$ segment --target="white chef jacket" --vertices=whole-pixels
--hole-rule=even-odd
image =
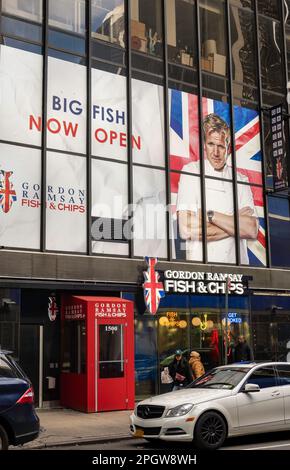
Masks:
[[[232,183],[230,182],[206,178],[205,188],[206,190],[206,209],[220,212],[229,215],[234,215],[234,203],[232,189]],[[177,199],[177,212],[183,210],[192,211],[197,215],[199,209],[201,209],[201,194],[199,177],[182,174],[180,178]],[[235,242],[235,237],[229,237],[221,240],[213,241],[207,243],[208,261],[212,262],[227,263],[236,263]],[[250,207],[253,211],[253,216],[258,217],[255,207],[250,186],[249,185],[238,185],[238,206],[239,210],[246,207]],[[186,241],[186,260],[202,260],[202,241],[196,240]],[[216,171],[206,159],[205,161],[205,173],[208,175],[228,179],[232,179],[232,169],[226,165],[222,171]],[[240,239],[240,255],[242,264],[249,264],[249,260],[247,250],[247,239]],[[183,167],[183,172],[194,173],[198,173],[199,168],[197,163],[192,162]],[[248,182],[248,178],[237,172],[237,182]]]

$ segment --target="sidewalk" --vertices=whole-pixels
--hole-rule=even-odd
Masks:
[[[133,411],[121,411],[94,413],[83,413],[68,409],[48,409],[40,410],[36,410],[40,420],[41,431],[38,438],[31,442],[25,444],[22,448],[29,449],[41,449],[41,448],[58,446],[70,444],[81,444],[128,438],[130,436],[129,431],[129,416]],[[18,449],[19,447],[13,447]]]

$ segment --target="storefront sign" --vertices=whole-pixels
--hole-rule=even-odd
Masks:
[[[73,304],[75,305],[69,305],[65,306],[65,310],[64,315],[65,320],[81,320],[85,319],[85,313],[84,313],[82,304],[76,305],[78,304]]]
[[[240,295],[244,294],[245,287],[243,281],[243,275],[239,274],[228,274],[220,273],[202,272],[180,271],[168,270],[164,272],[164,288],[166,292],[179,293],[217,294],[226,294],[226,286],[228,282],[228,293]]]
[[[288,187],[287,174],[287,164],[285,150],[284,134],[283,125],[283,114],[282,105],[278,105],[270,109],[270,121],[272,141],[272,157],[274,186],[274,190],[277,191],[282,190]]]
[[[228,318],[228,323],[242,323],[242,319],[241,317],[238,313],[234,312],[229,312],[227,316]],[[226,319],[226,317],[223,317],[223,323],[225,323]]]
[[[97,302],[95,305],[95,317],[98,318],[126,318],[127,314],[127,307],[126,303],[116,302],[117,303],[101,302]]]
[[[55,321],[57,316],[59,312],[58,305],[57,307],[56,299],[55,295],[51,295],[48,299],[49,299],[48,308],[48,316],[50,321]]]

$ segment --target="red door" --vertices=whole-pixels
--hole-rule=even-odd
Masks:
[[[128,338],[128,323],[119,319],[107,319],[96,320],[95,324],[96,332],[96,355],[97,359],[96,364],[96,395],[97,411],[123,410],[128,408]]]

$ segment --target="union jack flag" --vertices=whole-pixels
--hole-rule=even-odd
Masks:
[[[145,281],[143,285],[145,303],[148,310],[152,315],[156,314],[158,309],[161,298],[165,297],[165,293],[163,283],[159,281],[160,277],[159,273],[155,271],[155,267],[158,261],[158,258],[154,258],[144,257],[148,267],[147,271],[143,272]]]
[[[246,176],[251,187],[254,203],[259,219],[259,231],[257,240],[247,242],[249,261],[250,265],[266,265],[266,249],[262,174],[262,160],[260,140],[260,124],[258,111],[234,105],[235,148],[236,154],[236,168],[238,173]],[[198,102],[197,96],[176,90],[170,90],[170,166],[172,170],[181,171],[184,165],[193,162],[199,162],[199,147]],[[202,103],[203,117],[214,112],[219,116],[230,126],[230,108],[227,103],[203,97]],[[180,176],[179,173],[171,173],[171,187],[173,219],[177,216],[174,214]],[[228,155],[228,165],[231,166],[231,155]]]
[[[11,208],[12,205],[17,199],[16,193],[10,180],[10,178],[13,173],[12,171],[4,172],[6,171],[0,170],[0,204],[2,209],[4,213],[8,213]]]
[[[53,294],[51,297],[48,297],[48,314],[50,321],[55,321],[59,310],[56,302],[56,298]]]

